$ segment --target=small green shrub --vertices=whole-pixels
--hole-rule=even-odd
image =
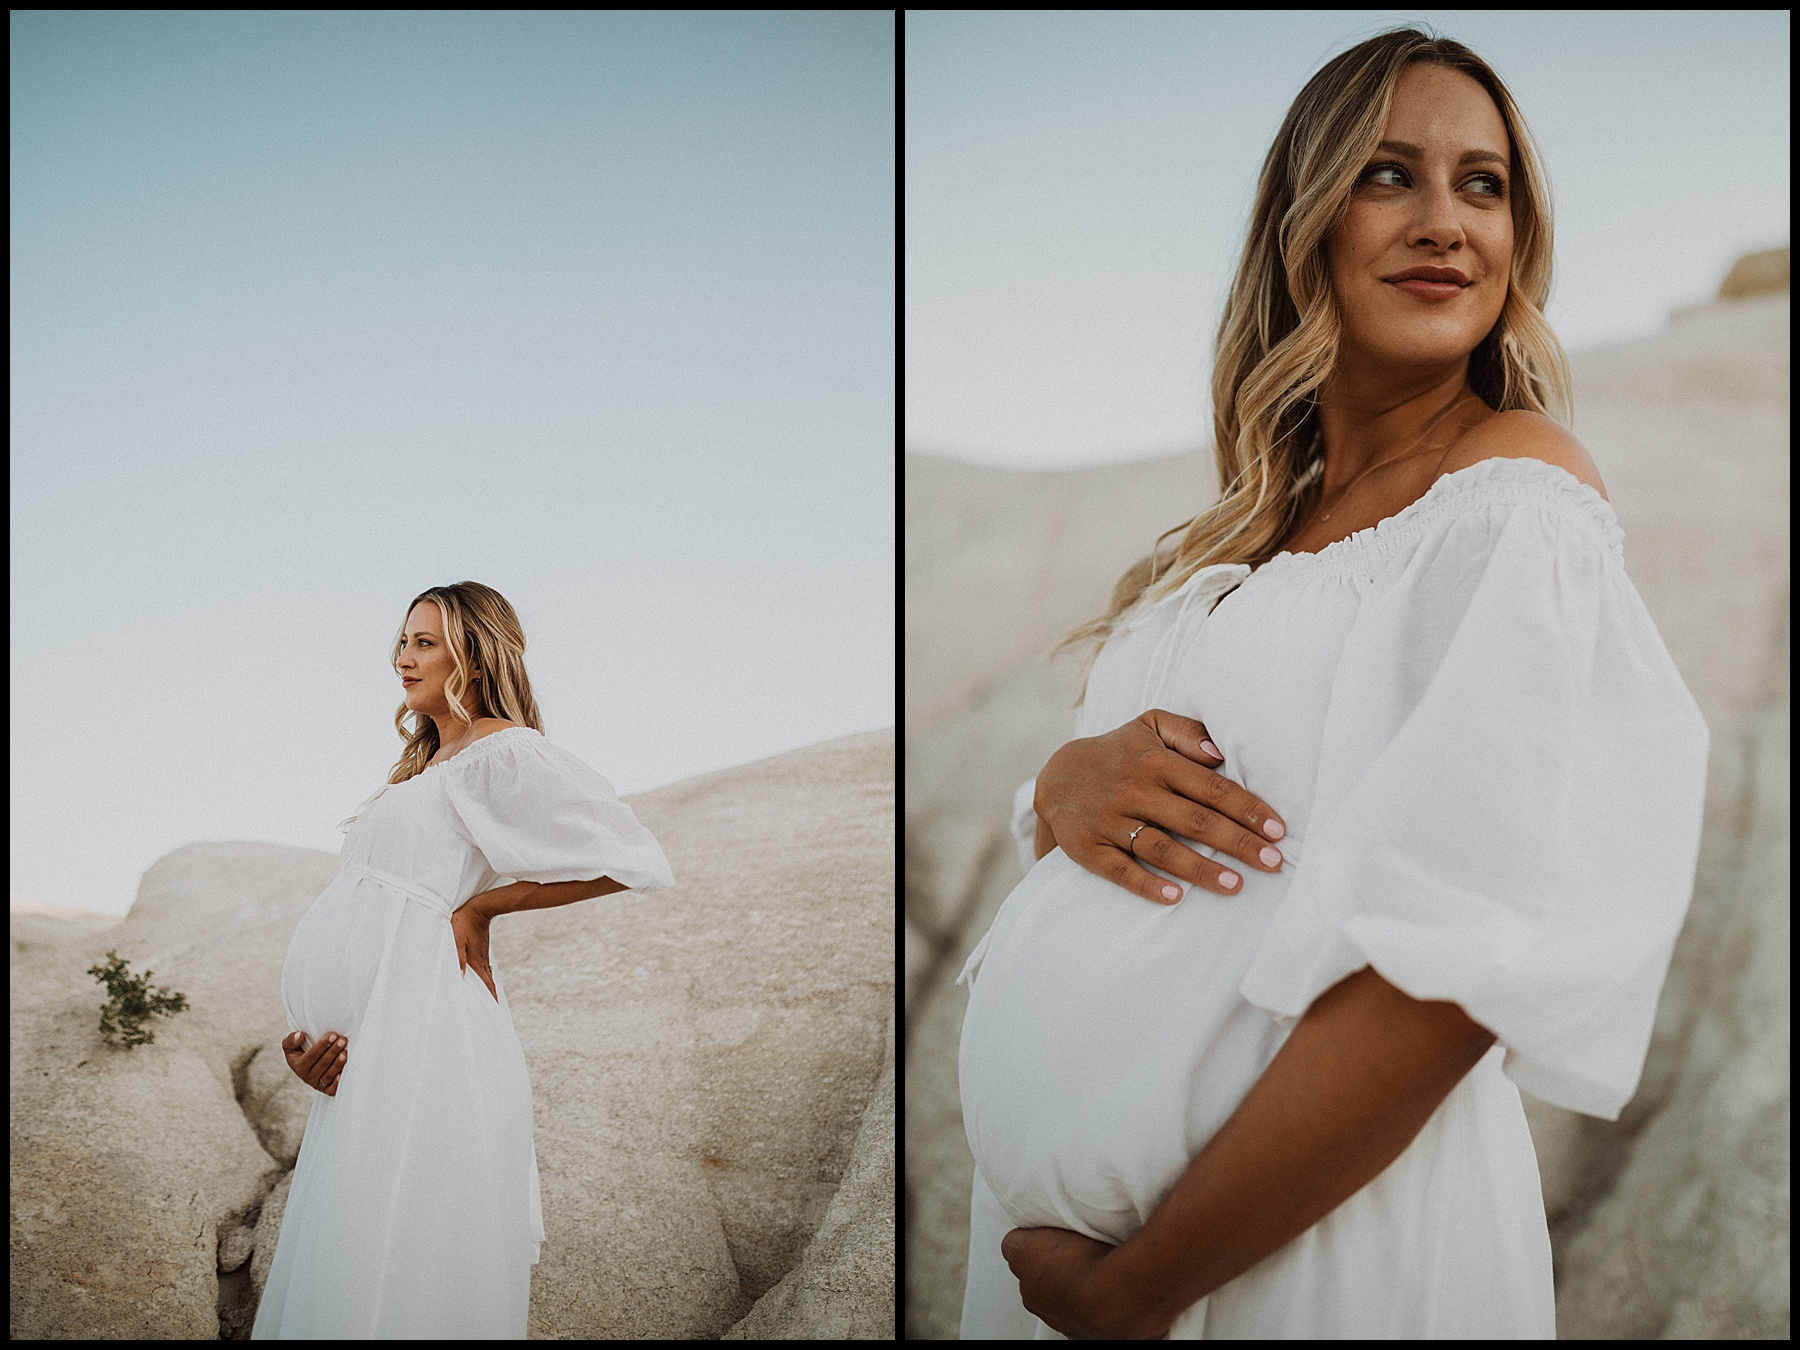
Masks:
[[[109,962],[104,966],[96,964],[87,971],[110,991],[111,999],[101,1010],[99,1029],[108,1043],[116,1045],[115,1036],[122,1033],[124,1048],[153,1043],[155,1035],[142,1025],[151,1014],[168,1015],[187,1010],[189,1006],[184,994],[170,992],[166,984],[153,993],[149,991],[149,979],[154,972],[147,970],[140,976],[131,976],[127,962],[117,956],[116,951],[108,951]]]

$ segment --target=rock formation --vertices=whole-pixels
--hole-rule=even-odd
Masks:
[[[533,1279],[530,1335],[559,1338],[719,1338],[736,1327],[753,1339],[893,1335],[893,739],[887,731],[851,736],[626,798],[668,853],[678,885],[646,897],[628,893],[497,920],[492,938],[532,1077],[547,1241]],[[280,967],[295,924],[338,867],[329,853],[266,844],[214,843],[177,849],[147,871],[131,915],[105,932],[15,930],[12,975],[12,1333],[15,1338],[230,1338],[247,1334],[270,1259],[311,1096],[281,1060]],[[102,994],[84,969],[111,947],[189,997],[191,1011],[155,1021],[156,1043],[131,1051],[107,1048],[96,1031]]]
[[[1601,1337],[1787,1336],[1787,678],[1789,472],[1787,249],[1740,260],[1714,303],[1681,313],[1660,335],[1573,354],[1576,431],[1598,464],[1625,534],[1625,564],[1708,722],[1712,737],[1702,848],[1691,911],[1672,964],[1640,1089],[1617,1123],[1598,1121],[1527,1099],[1555,1248],[1561,1334]],[[970,1161],[957,1103],[956,1048],[966,996],[952,980],[1021,873],[1006,827],[1012,794],[1073,731],[1079,661],[1040,655],[1059,635],[1100,611],[1118,575],[1166,528],[1193,515],[1217,490],[1209,457],[1196,454],[1069,472],[1012,471],[907,455],[907,741],[905,950],[907,1336],[956,1337],[966,1263]]]
[[[1789,247],[1782,246],[1745,255],[1737,259],[1720,286],[1717,299],[1728,300],[1760,295],[1787,293],[1789,289]]]
[[[11,906],[11,955],[15,957],[60,943],[70,938],[109,930],[120,922],[121,917],[16,899]]]

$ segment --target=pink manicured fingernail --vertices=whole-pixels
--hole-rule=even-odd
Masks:
[[[1273,819],[1268,819],[1264,825],[1264,832],[1272,839],[1278,839],[1282,837],[1285,831],[1281,823]]]
[[[1235,873],[1228,871],[1223,871],[1220,876],[1220,884],[1228,888],[1234,887],[1238,884],[1239,878]]]
[[[1202,742],[1201,748],[1206,752],[1216,757],[1223,758],[1222,754],[1211,740],[1207,740]]]
[[[1272,867],[1280,865],[1282,858],[1280,853],[1272,847],[1263,847],[1260,852],[1260,859],[1264,865]]]
[[[1178,900],[1181,894],[1178,888],[1172,885],[1165,885],[1162,889],[1162,894],[1165,899],[1172,901]]]

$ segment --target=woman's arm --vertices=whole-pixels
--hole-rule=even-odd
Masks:
[[[498,994],[490,963],[490,932],[492,919],[502,914],[567,905],[585,899],[626,889],[625,885],[606,877],[592,880],[550,883],[513,882],[473,896],[451,914],[451,925],[460,972],[472,966],[497,1001]]]
[[[468,904],[479,906],[477,911],[490,918],[519,911],[555,907],[628,889],[625,885],[605,876],[596,879],[543,884],[527,882],[514,882],[473,897]]]
[[[1161,1337],[1185,1309],[1287,1244],[1380,1174],[1410,1144],[1442,1101],[1496,1040],[1454,1003],[1412,999],[1367,966],[1322,994],[1297,1024],[1262,1076],[1138,1232],[1111,1251],[1072,1252],[1068,1239],[1081,1237],[1053,1229],[1015,1229],[1006,1246],[1029,1310],[1044,1318],[1032,1300],[1082,1333],[1125,1338]]]

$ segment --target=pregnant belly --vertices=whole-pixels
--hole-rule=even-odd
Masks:
[[[317,897],[302,919],[291,940],[283,967],[282,994],[289,1021],[306,1032],[309,1042],[327,1031],[341,1032],[355,1044],[390,934],[406,898],[355,874],[342,874]]]
[[[1271,1017],[1244,1001],[1236,989],[1254,957],[1286,883],[1266,875],[1239,897],[1217,897],[1196,889],[1173,908],[1154,905],[1092,875],[1055,850],[1039,863],[1003,905],[972,988],[962,1034],[959,1065],[963,1114],[971,1148],[994,1194],[1018,1223],[1062,1225],[1114,1243],[1131,1236],[1260,1074],[1283,1036]]]

